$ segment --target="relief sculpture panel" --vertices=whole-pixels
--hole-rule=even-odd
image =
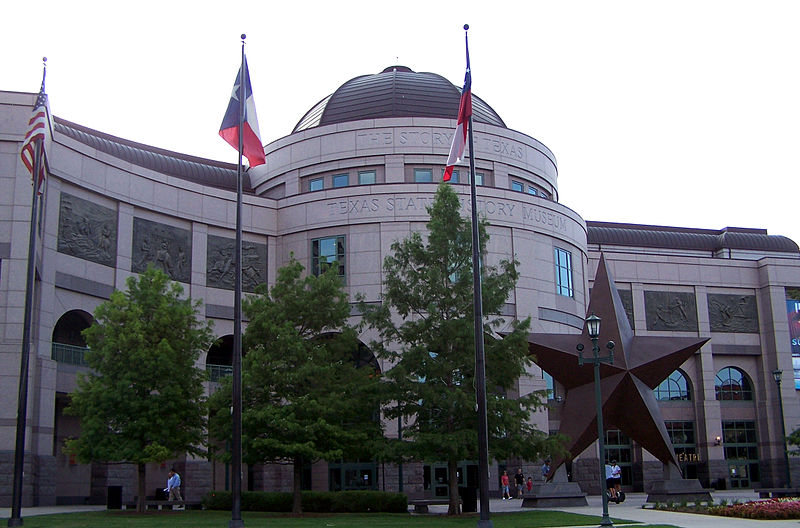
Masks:
[[[645,306],[647,326],[647,330],[674,331],[698,331],[698,324],[695,294],[686,292],[645,291]]]
[[[133,230],[132,264],[130,270],[139,274],[146,270],[149,263],[162,270],[173,280],[186,283],[190,283],[191,269],[191,244],[190,231],[140,218],[134,217]]]
[[[57,251],[69,255],[112,267],[116,267],[117,245],[117,212],[89,201],[62,192],[60,202]]]
[[[622,303],[631,328],[631,329],[635,329],[634,321],[633,300],[632,292],[629,290],[618,290],[619,296]]]
[[[752,295],[707,294],[710,329],[714,332],[755,333],[759,332],[758,314],[757,310],[756,297]]]
[[[206,285],[210,287],[233,290],[235,286],[235,255],[234,251],[235,239],[209,235],[207,246],[207,258]],[[242,291],[254,292],[257,285],[267,281],[267,245],[242,240]]]

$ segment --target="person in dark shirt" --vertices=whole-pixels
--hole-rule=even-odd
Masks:
[[[523,499],[523,493],[525,481],[525,478],[521,468],[518,468],[517,472],[514,477],[517,490],[517,499]]]

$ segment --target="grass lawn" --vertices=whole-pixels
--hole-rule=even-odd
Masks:
[[[23,512],[23,523],[25,527],[34,528],[196,528],[225,528],[232,517],[229,511],[153,511],[143,514],[132,512],[105,511],[25,517]],[[444,516],[414,516],[403,514],[347,514],[306,516],[299,518],[256,512],[242,512],[246,528],[365,528],[448,528],[475,528],[478,517],[473,513],[456,518]],[[574,526],[597,526],[601,517],[549,511],[532,511],[518,513],[492,514],[491,518],[495,528],[520,528]],[[614,523],[623,522],[615,518]],[[8,522],[4,518],[3,527]]]

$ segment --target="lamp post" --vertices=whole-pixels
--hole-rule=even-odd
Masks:
[[[776,383],[777,387],[780,415],[780,421],[783,445],[783,451],[786,475],[786,487],[791,489],[791,476],[786,439],[786,435],[785,426],[783,405],[781,389],[782,374],[782,370],[777,369],[771,372]]]
[[[601,318],[592,313],[586,320],[587,330],[593,345],[593,357],[584,361],[583,352],[583,344],[579,343],[577,347],[579,353],[578,364],[582,367],[586,361],[592,361],[594,368],[595,400],[597,412],[598,440],[600,475],[600,487],[602,502],[602,519],[599,526],[613,526],[608,513],[608,497],[606,492],[605,457],[604,428],[603,424],[600,367],[601,362],[613,363],[613,349],[615,345],[612,340],[605,344],[610,353],[602,358],[599,354],[600,350],[598,342]]]

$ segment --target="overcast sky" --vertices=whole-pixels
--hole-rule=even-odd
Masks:
[[[607,1],[443,2],[404,0],[389,2],[208,2],[158,1],[128,2],[44,1],[33,4],[17,1],[3,7],[4,22],[0,37],[0,90],[37,92],[41,79],[41,56],[48,56],[47,89],[54,115],[116,136],[180,152],[236,163],[237,153],[217,135],[239,65],[240,33],[247,33],[246,48],[263,143],[286,136],[306,111],[349,79],[397,64],[442,75],[460,87],[464,73],[463,23],[469,23],[474,93],[491,105],[511,128],[540,140],[554,152],[558,161],[560,201],[588,220],[718,229],[728,226],[762,228],[800,243],[800,1]]]

